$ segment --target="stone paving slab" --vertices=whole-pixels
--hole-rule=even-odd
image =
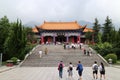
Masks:
[[[0,80],[59,80],[57,67],[16,67],[16,68],[0,73]],[[118,68],[110,67],[106,67],[106,80],[120,80],[120,75],[119,77],[120,71],[120,69]],[[92,75],[92,71],[91,67],[84,67],[83,76],[82,75],[83,80],[93,80]],[[63,79],[60,80],[78,80],[78,75],[76,69],[76,67],[74,67],[73,72],[73,79],[68,79],[67,67],[64,68]]]
[[[16,67],[16,66],[9,67],[5,66],[1,66],[0,69],[0,73],[10,70]]]

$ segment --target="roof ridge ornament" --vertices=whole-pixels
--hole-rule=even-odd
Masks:
[[[46,23],[45,19],[44,22],[45,23]]]
[[[74,22],[77,23],[77,21]]]
[[[83,26],[86,28],[87,26],[87,24]]]

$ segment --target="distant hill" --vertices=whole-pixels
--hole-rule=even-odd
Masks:
[[[116,30],[118,31],[120,28],[120,23],[115,23],[114,25]]]
[[[87,25],[88,28],[92,28],[93,27],[93,23],[85,21],[78,21],[79,24],[83,26],[86,25]]]
[[[40,22],[30,21],[32,22],[29,22],[25,24],[24,25],[28,27],[34,27],[36,24],[37,26],[43,24]],[[90,22],[84,21],[78,21],[79,24],[83,26],[86,25],[87,25],[88,28],[92,28],[93,26],[94,25]]]
[[[41,24],[42,23],[34,22],[36,21],[31,21],[25,24],[24,25],[24,26],[31,27],[35,27],[36,24],[37,26]]]

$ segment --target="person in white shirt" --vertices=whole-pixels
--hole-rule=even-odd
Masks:
[[[96,60],[92,66],[93,72],[93,77],[94,79],[98,79],[98,66]]]
[[[99,65],[100,75],[100,80],[102,80],[102,76],[105,80],[105,68],[103,63],[101,61],[100,67]]]
[[[42,56],[42,51],[39,51],[39,55],[41,59]]]
[[[72,62],[70,62],[68,68],[68,76],[70,79],[73,75],[73,67]]]

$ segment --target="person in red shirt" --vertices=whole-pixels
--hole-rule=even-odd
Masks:
[[[60,60],[60,63],[58,65],[59,77],[62,78],[64,65],[62,60],[61,62]]]

